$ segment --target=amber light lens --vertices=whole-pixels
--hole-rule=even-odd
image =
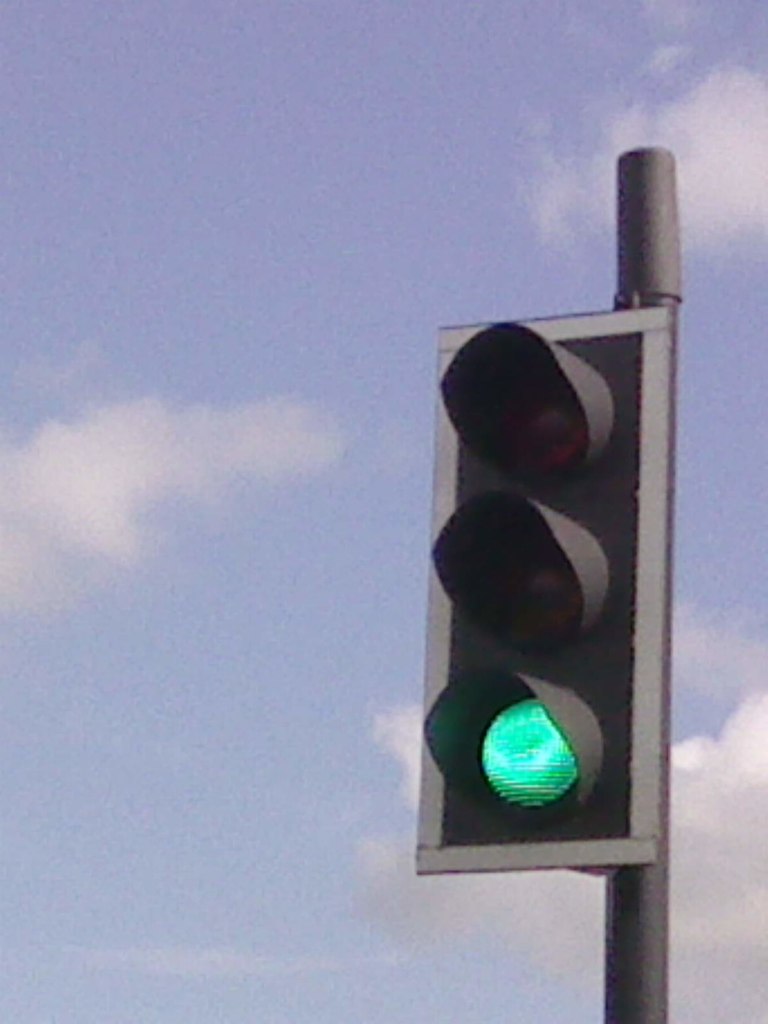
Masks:
[[[571,639],[580,629],[583,611],[583,595],[576,573],[535,505],[517,495],[495,492],[472,500],[460,508],[448,522],[437,539],[433,554],[437,573],[448,595],[477,625],[523,648],[554,646]]]

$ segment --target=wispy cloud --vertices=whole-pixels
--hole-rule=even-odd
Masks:
[[[599,945],[603,926],[603,887],[598,879],[582,874],[559,872],[457,875],[417,877],[415,873],[415,846],[391,838],[367,838],[360,843],[359,860],[364,889],[362,894],[363,906],[371,918],[410,949],[489,936],[497,939],[531,964],[578,987],[595,987],[600,977]]]
[[[106,368],[106,360],[101,346],[94,339],[87,339],[75,344],[64,358],[55,358],[46,352],[34,352],[21,362],[14,373],[14,383],[27,391],[43,396],[75,393]]]
[[[374,719],[373,732],[375,742],[396,760],[402,771],[401,795],[408,807],[415,810],[418,804],[420,775],[419,752],[421,721],[421,709],[415,705],[408,705],[377,714]]]
[[[690,605],[682,605],[675,610],[674,646],[676,683],[699,693],[732,700],[735,696],[764,691],[768,686],[768,638],[766,634],[766,623],[755,616],[731,610],[724,612],[705,612]]]
[[[219,498],[244,480],[267,486],[285,484],[325,471],[341,457],[342,443],[338,429],[320,410],[295,400],[275,399],[226,409],[205,405],[175,406],[156,398],[98,407],[73,420],[44,422],[26,441],[14,442],[0,437],[0,611],[60,604],[111,567],[128,567],[137,561],[151,546],[151,513],[159,504],[174,499],[200,503]]]
[[[658,47],[652,54],[647,64],[647,69],[651,75],[661,77],[667,75],[681,66],[688,58],[690,54],[690,48],[684,45],[676,44],[666,44]]]
[[[152,947],[97,949],[73,946],[64,951],[79,961],[85,968],[97,971],[113,971],[165,977],[192,979],[236,979],[280,975],[296,975],[337,972],[359,969],[365,966],[393,966],[401,960],[396,955],[365,958],[315,957],[277,957],[226,947],[201,948],[193,947]]]
[[[614,224],[615,160],[623,150],[649,145],[668,146],[678,157],[683,224],[687,243],[711,249],[730,244],[737,239],[749,238],[766,243],[768,234],[768,77],[740,68],[718,68],[670,101],[653,104],[638,102],[607,117],[593,139],[590,158],[564,157],[551,152],[544,156],[530,196],[534,218],[544,240],[566,242],[580,232]]]
[[[692,0],[644,0],[644,7],[646,15],[661,28],[666,30],[681,31],[687,29],[694,20],[696,9]]]

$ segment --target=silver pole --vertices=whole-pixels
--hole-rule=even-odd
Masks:
[[[669,841],[670,649],[671,571],[667,577],[664,691],[662,730],[662,779],[659,854],[655,865],[619,868],[609,877],[606,922],[605,1024],[666,1024],[668,1017]],[[681,267],[674,156],[665,149],[651,148],[625,152],[618,161],[618,290],[615,304],[620,308],[667,305],[675,311],[674,323],[677,330],[676,310],[681,300]]]

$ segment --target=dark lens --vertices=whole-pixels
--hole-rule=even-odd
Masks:
[[[523,476],[568,470],[585,461],[589,446],[589,434],[586,416],[578,396],[546,343],[534,332],[519,325],[501,324],[478,333],[458,352],[444,375],[442,387],[446,409],[462,441],[479,457],[493,463],[507,473]]]
[[[437,572],[448,595],[478,625],[520,647],[557,645],[578,633],[583,615],[583,597],[576,573],[536,506],[516,494],[493,493],[472,500],[458,510],[446,525],[435,544],[434,559]]]
[[[549,404],[534,400],[511,406],[502,419],[508,454],[508,468],[516,469],[525,474],[555,472],[566,469],[583,462],[587,454],[589,439],[585,420],[579,409],[573,406]]]

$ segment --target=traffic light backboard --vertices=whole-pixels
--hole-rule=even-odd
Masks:
[[[653,308],[440,331],[440,367],[418,863],[420,873],[554,867],[600,868],[654,862],[658,838],[668,637],[674,354],[669,310]]]

